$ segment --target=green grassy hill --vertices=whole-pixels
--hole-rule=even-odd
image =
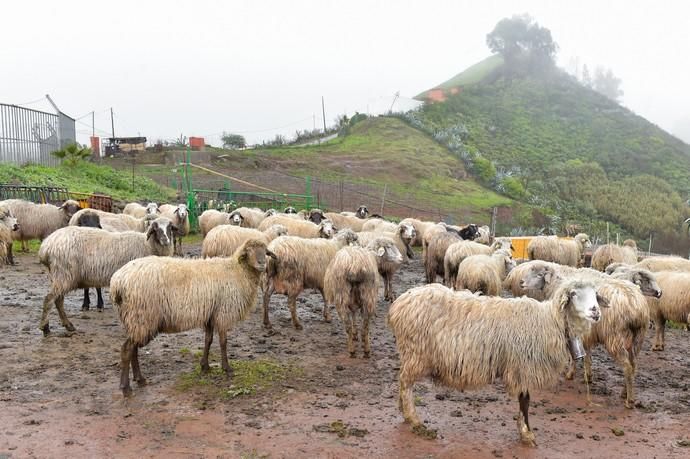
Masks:
[[[688,211],[684,201],[690,196],[690,146],[617,103],[581,85],[570,76],[556,69],[541,75],[504,75],[502,64],[492,67],[486,63],[497,62],[490,58],[445,83],[453,85],[460,81],[466,82],[457,95],[448,95],[446,102],[427,104],[417,113],[408,116],[408,121],[426,131],[454,143],[450,148],[465,159],[466,166],[486,182],[495,186],[507,177],[520,183],[519,191],[524,202],[532,204],[539,215],[520,224],[538,227],[557,222],[563,226],[568,222],[600,228],[603,222],[610,221],[625,234],[644,240],[653,231],[668,247],[688,244],[680,226]]]
[[[480,82],[488,75],[497,69],[500,68],[503,63],[502,57],[498,55],[493,55],[472,66],[450,79],[436,86],[436,88],[448,89],[460,87]],[[426,91],[415,96],[415,99],[424,100],[428,91]]]

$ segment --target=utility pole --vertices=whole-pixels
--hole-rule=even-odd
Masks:
[[[95,111],[92,111],[92,137],[95,137]]]
[[[115,138],[114,125],[113,109],[111,106],[110,110],[111,116],[111,124],[112,134],[112,138]]]
[[[324,98],[322,95],[322,114],[323,118],[324,134],[326,133],[326,124],[325,111],[325,107]]]

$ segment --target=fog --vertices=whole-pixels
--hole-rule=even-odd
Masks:
[[[403,108],[407,99],[444,81],[490,54],[484,38],[501,18],[527,12],[548,29],[559,46],[558,64],[565,68],[574,56],[593,70],[598,64],[610,68],[622,80],[623,104],[663,128],[690,139],[690,93],[687,89],[690,49],[689,4],[685,2],[558,2],[372,1],[234,2],[127,1],[109,2],[3,2],[0,32],[0,102],[52,110],[41,96],[50,94],[62,111],[78,119],[78,139],[85,143],[91,131],[91,110],[95,111],[96,135],[110,136],[109,107],[113,107],[116,136],[142,135],[151,140],[200,135],[216,146],[223,131],[243,133],[251,143],[321,125],[321,96],[325,99],[326,123],[331,124],[337,115],[357,111],[375,113],[388,109],[397,91],[402,95],[393,108]]]

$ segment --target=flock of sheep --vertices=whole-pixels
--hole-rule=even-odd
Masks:
[[[75,331],[64,310],[64,296],[71,291],[84,288],[83,310],[90,308],[88,288],[97,288],[99,311],[104,307],[100,289],[107,286],[127,337],[121,349],[121,390],[126,397],[131,394],[129,369],[138,384],[146,384],[139,367],[138,350],[159,334],[202,328],[205,332],[201,369],[209,371],[208,353],[215,334],[219,337],[222,369],[231,374],[227,358],[227,333],[253,309],[261,287],[264,327],[270,327],[269,304],[273,293],[286,295],[294,328],[303,329],[297,313],[297,298],[304,289],[316,289],[324,296],[323,321],[331,322],[329,306],[334,306],[347,334],[347,350],[355,358],[359,342],[365,359],[371,356],[369,327],[383,283],[383,299],[390,302],[388,324],[394,333],[401,362],[399,402],[404,419],[418,429],[425,429],[415,410],[413,384],[424,377],[457,389],[475,389],[501,379],[509,393],[519,399],[518,431],[524,444],[536,444],[527,418],[531,391],[555,384],[562,373],[572,379],[576,361],[584,356],[584,381],[591,379],[591,349],[600,343],[624,370],[625,384],[621,395],[627,408],[633,408],[636,364],[651,319],[656,325],[655,351],[663,351],[665,321],[690,322],[690,260],[674,257],[652,257],[639,261],[634,241],[599,247],[592,256],[592,269],[582,267],[584,252],[591,244],[586,234],[577,234],[572,240],[537,236],[528,245],[529,260],[513,260],[510,238],[491,238],[487,227],[451,225],[408,218],[396,223],[371,215],[363,205],[354,212],[332,213],[314,209],[297,212],[290,207],[281,212],[242,207],[231,212],[206,211],[198,218],[203,239],[201,258],[181,258],[181,238],[189,232],[189,214],[185,205],[128,204],[121,215],[81,208],[74,200],[59,206],[16,200],[0,201],[0,258],[13,265],[12,241],[42,240],[38,258],[48,268],[50,284],[39,326],[46,336],[50,333],[48,314],[54,304],[64,328]],[[415,254],[413,247],[421,247],[427,284],[413,288],[396,298],[393,282],[395,272]]]

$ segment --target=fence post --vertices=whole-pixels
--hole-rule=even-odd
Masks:
[[[312,195],[311,176],[306,176],[305,181],[305,193],[306,197],[305,202],[307,210],[312,208]]]

